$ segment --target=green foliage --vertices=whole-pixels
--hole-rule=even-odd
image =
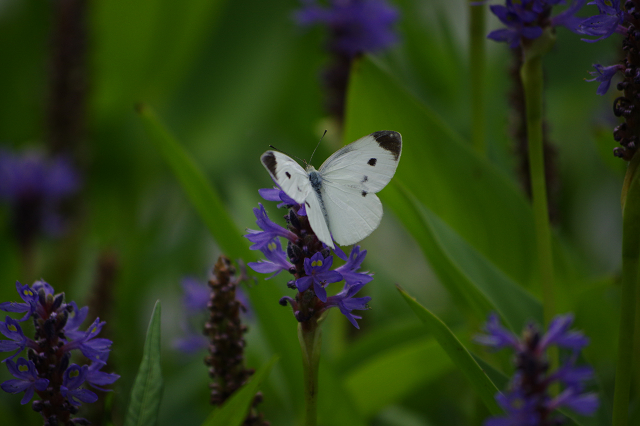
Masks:
[[[420,305],[414,298],[410,296],[403,290],[399,288],[400,292],[411,308],[431,332],[455,365],[462,371],[491,413],[495,415],[500,414],[502,411],[495,401],[494,396],[498,391],[496,386],[478,364],[473,357],[464,347],[447,326],[436,316],[427,309]]]
[[[156,301],[149,324],[143,352],[143,357],[131,393],[130,402],[127,416],[124,423],[125,426],[157,426],[164,384],[161,368],[161,323],[161,310],[160,301]]]
[[[88,403],[79,413],[98,424],[122,424],[199,425],[210,416],[208,367],[201,363],[204,353],[182,354],[171,343],[183,334],[180,278],[191,274],[204,282],[218,255],[225,254],[240,266],[260,257],[242,235],[256,223],[252,211],[262,201],[272,220],[284,225],[281,209],[260,199],[256,190],[273,185],[258,158],[272,144],[294,156],[308,158],[324,129],[329,129],[314,158],[322,159],[342,145],[378,130],[395,130],[403,135],[403,153],[396,176],[380,194],[386,213],[380,228],[360,244],[369,251],[363,268],[376,275],[361,294],[373,297],[357,331],[336,311],[325,320],[319,384],[319,420],[325,425],[392,425],[453,426],[480,425],[489,414],[495,388],[504,389],[511,368],[508,356],[484,352],[468,343],[492,310],[517,334],[528,321],[542,321],[532,210],[519,178],[517,153],[509,132],[509,52],[505,45],[487,44],[485,137],[488,155],[480,157],[471,147],[470,80],[475,67],[468,64],[463,2],[395,0],[401,12],[400,43],[387,52],[358,59],[352,66],[343,130],[323,112],[322,72],[329,62],[321,29],[300,30],[291,19],[299,1],[150,0],[91,2],[89,16],[89,88],[85,139],[70,152],[81,165],[84,180],[81,194],[71,202],[79,212],[65,237],[37,241],[33,271],[26,272],[11,227],[11,211],[0,205],[0,302],[17,300],[13,283],[45,279],[81,306],[92,300],[99,277],[98,258],[107,249],[117,254],[118,265],[110,296],[111,317],[106,317],[105,336],[114,341],[110,361],[119,378],[105,418],[92,418]],[[596,96],[596,83],[584,83],[593,62],[616,63],[619,42],[588,44],[560,28],[554,49],[545,56],[545,112],[558,166],[550,199],[559,217],[553,225],[558,305],[576,314],[576,326],[592,338],[584,359],[595,368],[603,407],[594,419],[575,419],[581,426],[608,424],[613,394],[620,293],[621,212],[620,193],[625,165],[609,155],[613,147],[610,99]],[[26,0],[0,3],[0,48],[8,59],[0,71],[0,138],[2,148],[47,147],[52,12],[48,3]],[[302,410],[302,361],[292,309],[277,304],[281,296],[293,296],[286,272],[270,280],[252,276],[242,289],[248,297],[246,364],[260,372],[219,414],[238,417],[259,386],[265,400],[257,407],[273,425],[298,425]],[[7,425],[38,424],[40,418],[16,396],[0,391],[0,410]],[[148,311],[157,299],[163,300],[162,357],[160,361],[159,306],[155,309],[144,346]],[[393,284],[399,284],[425,308],[398,294]],[[160,365],[166,385],[159,413]],[[418,323],[407,302],[427,321],[427,328]],[[5,367],[0,368],[0,382],[10,379]],[[639,423],[640,410],[631,411],[631,422]],[[628,376],[637,384],[640,378],[636,371]],[[632,403],[638,406],[638,392],[633,390]],[[88,321],[99,314],[90,310]]]

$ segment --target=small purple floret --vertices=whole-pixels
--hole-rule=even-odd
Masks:
[[[623,68],[620,64],[604,67],[599,64],[592,64],[596,71],[591,71],[589,72],[594,78],[587,80],[586,78],[585,81],[589,82],[596,81],[600,82],[597,91],[597,95],[605,95],[609,88],[611,83],[611,80],[616,73]]]
[[[266,211],[263,205],[259,204],[260,208],[254,208],[254,214],[256,217],[256,223],[262,231],[259,231],[248,229],[249,234],[245,235],[248,240],[254,243],[250,248],[253,250],[262,250],[268,247],[270,243],[279,237],[283,237],[295,242],[298,237],[293,233],[271,221],[267,215]]]
[[[311,257],[304,260],[304,268],[307,275],[296,280],[296,286],[300,292],[305,292],[313,283],[315,295],[323,302],[327,302],[327,296],[325,286],[328,284],[338,282],[342,280],[342,276],[339,272],[330,270],[333,263],[333,256],[328,256],[327,258],[323,258],[322,254],[318,252]]]
[[[578,26],[578,33],[594,36],[600,36],[596,39],[581,39],[584,41],[592,43],[607,38],[615,32],[625,33],[627,29],[620,25],[624,22],[626,14],[621,8],[619,0],[593,0],[590,5],[595,4],[598,8],[600,14],[582,20]]]
[[[10,373],[17,378],[3,382],[0,386],[4,391],[13,394],[25,391],[24,396],[21,401],[21,405],[28,403],[33,396],[35,390],[44,391],[49,384],[49,380],[45,379],[39,378],[33,362],[20,357],[16,363],[8,359],[6,363]]]

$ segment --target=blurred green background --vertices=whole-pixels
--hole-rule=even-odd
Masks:
[[[517,217],[528,208],[519,182],[513,146],[507,131],[510,52],[507,46],[488,41],[485,86],[487,158],[480,158],[470,150],[470,74],[475,70],[468,62],[467,1],[436,1],[398,0],[400,42],[385,52],[357,64],[363,71],[351,88],[344,138],[324,111],[320,72],[328,62],[322,29],[301,30],[291,18],[300,3],[294,0],[190,1],[148,0],[88,2],[88,96],[86,137],[72,151],[84,174],[71,231],[60,239],[39,240],[34,271],[25,272],[11,234],[8,209],[0,209],[0,301],[16,300],[14,280],[29,283],[41,277],[79,304],[89,304],[100,258],[106,253],[117,259],[105,334],[114,341],[111,357],[114,371],[121,375],[106,403],[113,409],[102,423],[121,425],[140,358],[148,321],[155,300],[162,300],[164,398],[159,425],[200,425],[209,411],[207,369],[202,362],[204,353],[188,356],[175,351],[170,344],[182,332],[181,277],[192,274],[204,281],[221,252],[151,140],[133,106],[140,102],[150,105],[218,191],[239,230],[256,228],[252,210],[260,200],[257,190],[272,184],[258,157],[272,144],[292,155],[308,158],[324,129],[330,129],[316,153],[316,166],[340,145],[377,130],[396,130],[404,135],[404,152],[397,178],[489,264],[536,297],[539,292],[531,266],[535,261],[528,217]],[[479,425],[488,412],[393,287],[397,282],[443,319],[474,353],[485,352],[468,340],[479,328],[483,318],[474,314],[449,291],[437,266],[426,258],[418,236],[392,202],[391,187],[381,193],[386,212],[380,228],[360,244],[369,251],[363,268],[375,273],[375,280],[362,291],[373,298],[357,330],[333,311],[325,325],[321,379],[320,424],[423,425]],[[620,190],[626,164],[612,157],[612,91],[605,97],[596,96],[596,83],[584,83],[592,63],[613,64],[617,59],[616,38],[589,45],[561,27],[555,49],[545,57],[546,110],[550,139],[557,150],[556,237],[560,312],[575,311],[577,323],[593,340],[585,355],[596,368],[603,391],[603,414],[612,391],[613,359],[617,329],[617,276],[620,264]],[[0,0],[0,144],[9,148],[46,147],[53,4],[32,0]],[[264,386],[262,410],[273,425],[296,425],[302,409],[300,366],[281,360]],[[265,328],[295,340],[295,321],[289,308],[279,308],[291,327],[276,331],[270,318],[253,318],[247,338],[247,365],[257,368],[275,353],[289,351],[285,359],[300,362],[299,347],[275,347]],[[448,176],[475,176],[467,165],[489,172],[499,184],[493,210],[468,208],[486,193],[475,192],[473,179],[452,182]],[[0,394],[1,423],[8,425],[41,424],[39,415],[20,405],[18,395]],[[277,285],[282,295],[293,295],[283,275],[266,284],[260,276],[256,286]],[[509,374],[506,356],[486,357]],[[499,28],[497,19],[487,17],[487,30]],[[421,154],[443,152],[446,158],[423,158]],[[280,219],[274,205],[267,205],[272,220]],[[415,129],[393,116],[413,118]],[[277,298],[258,300],[251,302],[277,305]],[[8,380],[9,373],[1,367],[0,380]],[[404,96],[414,102],[409,112]],[[504,191],[511,201],[499,202]]]

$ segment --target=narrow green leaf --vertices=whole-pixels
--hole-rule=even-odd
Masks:
[[[202,426],[240,426],[246,417],[250,407],[261,383],[267,377],[273,366],[279,358],[275,355],[271,360],[260,368],[243,387],[236,392],[222,407],[215,409],[203,423]]]
[[[499,391],[495,385],[489,378],[470,353],[444,323],[432,313],[421,305],[412,297],[408,295],[405,291],[398,287],[399,291],[416,314],[433,334],[435,338],[455,364],[469,380],[473,388],[480,397],[490,412],[495,415],[502,413],[494,398],[495,394]]]
[[[447,372],[453,367],[452,363],[434,340],[428,338],[411,341],[405,344],[398,345],[371,358],[349,371],[344,381],[344,387],[348,390],[356,408],[364,416],[370,418],[386,406],[396,403],[409,394],[421,385]],[[398,381],[399,376],[404,379]]]
[[[217,192],[187,152],[163,126],[150,108],[144,105],[139,107],[139,112],[143,120],[146,130],[177,178],[191,203],[224,253],[232,259],[250,261],[257,260],[257,253],[249,249],[249,242],[244,238],[227,211]],[[299,357],[300,351],[297,338],[297,321],[292,317],[291,310],[282,308],[277,302],[282,296],[282,289],[278,287],[275,280],[265,281],[261,280],[259,285],[252,286],[249,296],[252,302],[252,307],[260,319],[260,323],[271,348],[279,354],[287,368],[286,376],[290,400],[295,404],[302,401],[301,383],[302,365]]]
[[[146,337],[141,364],[132,389],[130,403],[126,419],[125,420],[125,426],[153,426],[157,424],[160,405],[162,397],[163,383],[160,361],[160,340],[161,332],[160,328],[161,310],[160,301],[158,300],[155,305],[150,321]]]
[[[179,181],[192,204],[225,254],[233,259],[254,259],[255,255],[249,250],[248,245],[229,215],[219,195],[192,159],[169,132],[163,127],[150,107],[140,104],[138,111],[143,119],[146,130]]]
[[[417,200],[413,195],[397,178],[385,191],[385,197],[405,226],[412,234],[442,282],[457,300],[464,303],[474,311],[478,320],[483,321],[490,311],[497,311],[517,334],[531,319],[541,324],[542,310],[540,303],[465,241],[435,214]]]

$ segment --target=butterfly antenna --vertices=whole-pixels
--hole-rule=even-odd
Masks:
[[[324,132],[318,143],[315,148],[310,158],[309,163],[310,164],[313,157],[317,149],[325,135],[326,135],[327,131],[328,130],[324,130]]]
[[[287,155],[292,158],[292,155],[291,155],[279,149],[272,145],[269,145],[269,147],[277,151]],[[297,159],[306,164],[306,161],[294,155],[293,156],[293,157],[297,158]]]

